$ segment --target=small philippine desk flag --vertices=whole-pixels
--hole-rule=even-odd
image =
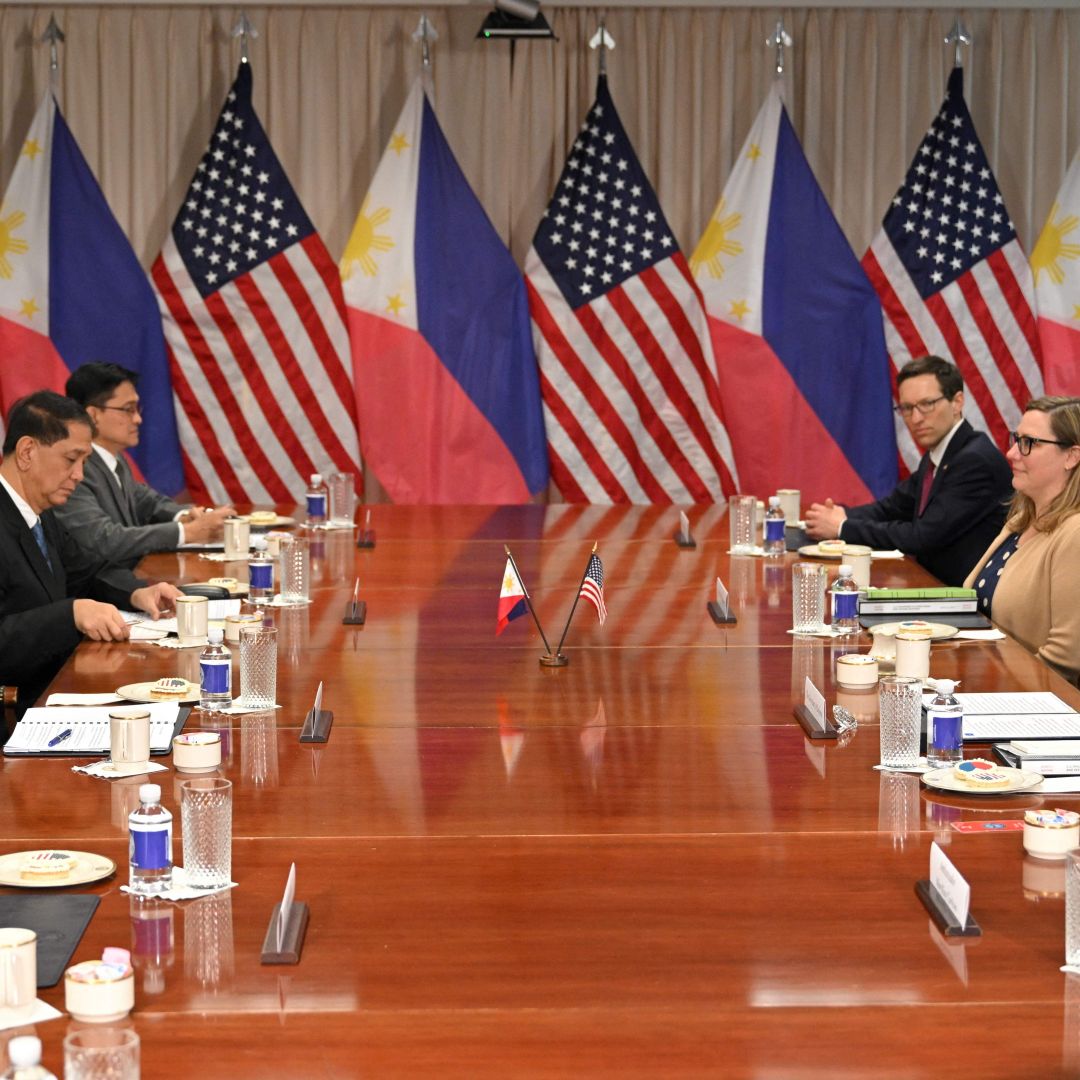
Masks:
[[[505,630],[509,622],[525,614],[527,609],[524,589],[517,574],[510,558],[508,557],[503,576],[498,608],[497,636]]]

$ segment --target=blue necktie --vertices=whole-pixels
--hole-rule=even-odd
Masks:
[[[36,542],[51,572],[52,570],[52,564],[49,555],[43,528],[40,519],[30,528],[33,534]]]

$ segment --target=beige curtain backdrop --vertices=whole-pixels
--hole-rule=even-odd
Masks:
[[[781,14],[794,40],[784,81],[789,111],[815,173],[856,252],[864,251],[942,97],[953,54],[941,41],[958,14],[975,39],[966,53],[966,93],[975,121],[1026,249],[1030,251],[1080,137],[1080,9],[927,11],[882,9],[674,8],[609,8],[606,23],[617,44],[608,61],[612,93],[631,138],[687,254],[703,229],[772,76],[772,53],[763,43]],[[58,96],[64,115],[140,258],[149,265],[159,249],[206,142],[238,61],[239,47],[230,35],[239,7],[81,5],[69,7],[0,6],[0,187],[6,186],[33,110],[49,83],[48,47],[37,43],[53,11],[68,39],[61,50]],[[411,39],[421,8],[275,6],[244,8],[260,36],[251,45],[257,110],[308,212],[338,258],[421,58]],[[559,41],[509,43],[476,41],[483,6],[426,8],[440,36],[433,48],[435,105],[446,134],[475,191],[520,264],[595,86],[597,57],[586,45],[597,27],[599,9],[544,7]]]

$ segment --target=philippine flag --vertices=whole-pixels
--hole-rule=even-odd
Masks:
[[[40,104],[24,141],[0,210],[0,404],[4,416],[16,399],[41,388],[62,391],[72,370],[89,361],[112,361],[138,372],[144,423],[134,457],[144,476],[156,487],[172,495],[184,486],[167,358],[157,302],[146,275],[110,209],[50,92]]]
[[[705,299],[717,363],[721,398],[743,492],[766,496],[785,486],[801,489],[803,504],[830,496],[843,503],[864,503],[887,493],[897,480],[897,455],[891,407],[891,383],[879,301],[819,188],[774,85],[755,120],[719,202],[692,257],[691,266]]]
[[[504,572],[498,605],[496,637],[502,633],[510,622],[526,613],[527,608],[525,591],[515,570],[512,561],[508,558]]]
[[[1031,264],[1035,279],[1039,337],[1042,348],[1044,384],[1047,394],[1077,395],[1080,391],[1080,152],[1072,163],[1031,256]]]
[[[523,278],[461,172],[418,79],[411,90],[356,221],[340,266],[351,336],[358,419],[364,459],[396,502],[494,504],[526,502],[547,486],[548,468],[538,376]]]

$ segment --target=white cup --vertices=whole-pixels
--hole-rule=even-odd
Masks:
[[[247,519],[235,518],[227,518],[224,523],[224,553],[227,558],[238,558],[247,556],[250,548],[250,526]]]
[[[206,597],[182,595],[174,601],[176,613],[178,638],[181,644],[206,643],[208,630],[208,602]]]
[[[75,1020],[88,1023],[111,1023],[121,1020],[130,1013],[134,1006],[134,971],[130,964],[123,968],[107,965],[100,961],[93,960],[80,963],[68,968],[65,974],[65,1008]]]
[[[895,636],[895,675],[913,678],[925,681],[929,676],[930,648],[931,642],[930,635],[923,631],[900,631]]]
[[[851,566],[853,578],[860,590],[864,591],[870,588],[872,548],[860,545],[846,545],[841,555],[842,561]]]
[[[109,714],[110,732],[110,755],[112,762],[119,764],[131,763],[136,764],[146,763],[150,756],[150,711],[144,708],[133,707],[112,710]]]
[[[25,1020],[32,1014],[36,999],[37,981],[36,950],[38,937],[33,930],[22,928],[6,927],[0,929],[0,1026],[9,1027]]]
[[[795,525],[801,518],[801,493],[799,489],[778,489],[776,493],[780,500],[781,508],[784,514],[786,525]]]
[[[189,773],[209,771],[218,767],[221,762],[221,735],[217,732],[208,731],[181,734],[173,739],[173,765],[176,770]]]

